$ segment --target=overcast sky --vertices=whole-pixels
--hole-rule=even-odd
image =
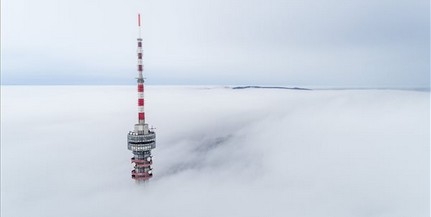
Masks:
[[[3,0],[1,10],[1,36],[2,84],[133,84],[136,73],[136,40],[137,36],[136,13],[140,11],[143,17],[143,26],[145,75],[149,84],[258,84],[306,86],[353,87],[428,87],[430,82],[430,21],[428,0],[401,0],[397,1],[381,0],[242,0],[139,0],[121,1],[107,0],[103,1],[87,0]]]

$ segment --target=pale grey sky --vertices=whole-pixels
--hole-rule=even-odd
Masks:
[[[3,0],[1,11],[1,32],[2,84],[133,84],[136,73],[136,13],[140,11],[143,17],[144,59],[147,82],[151,84],[258,84],[300,86],[356,87],[428,87],[430,83],[430,2],[426,0],[402,0],[398,1],[380,0],[228,0],[211,1],[207,0],[132,0],[128,1],[62,0]]]

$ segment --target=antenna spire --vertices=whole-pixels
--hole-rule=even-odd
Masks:
[[[139,38],[141,38],[141,17],[139,12],[138,15],[138,24],[139,34]]]

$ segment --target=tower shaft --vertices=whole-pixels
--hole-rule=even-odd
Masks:
[[[143,59],[142,42],[142,38],[138,38],[137,54],[138,58],[137,63],[138,76],[137,80],[138,100],[138,123],[141,124],[145,124],[145,120],[144,103],[144,87],[143,68]]]

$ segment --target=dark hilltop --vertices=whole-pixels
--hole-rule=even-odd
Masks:
[[[295,87],[288,87],[272,86],[235,86],[237,87],[232,87],[232,89],[251,89],[255,88],[268,89],[280,89],[297,90],[313,90],[311,89]]]

